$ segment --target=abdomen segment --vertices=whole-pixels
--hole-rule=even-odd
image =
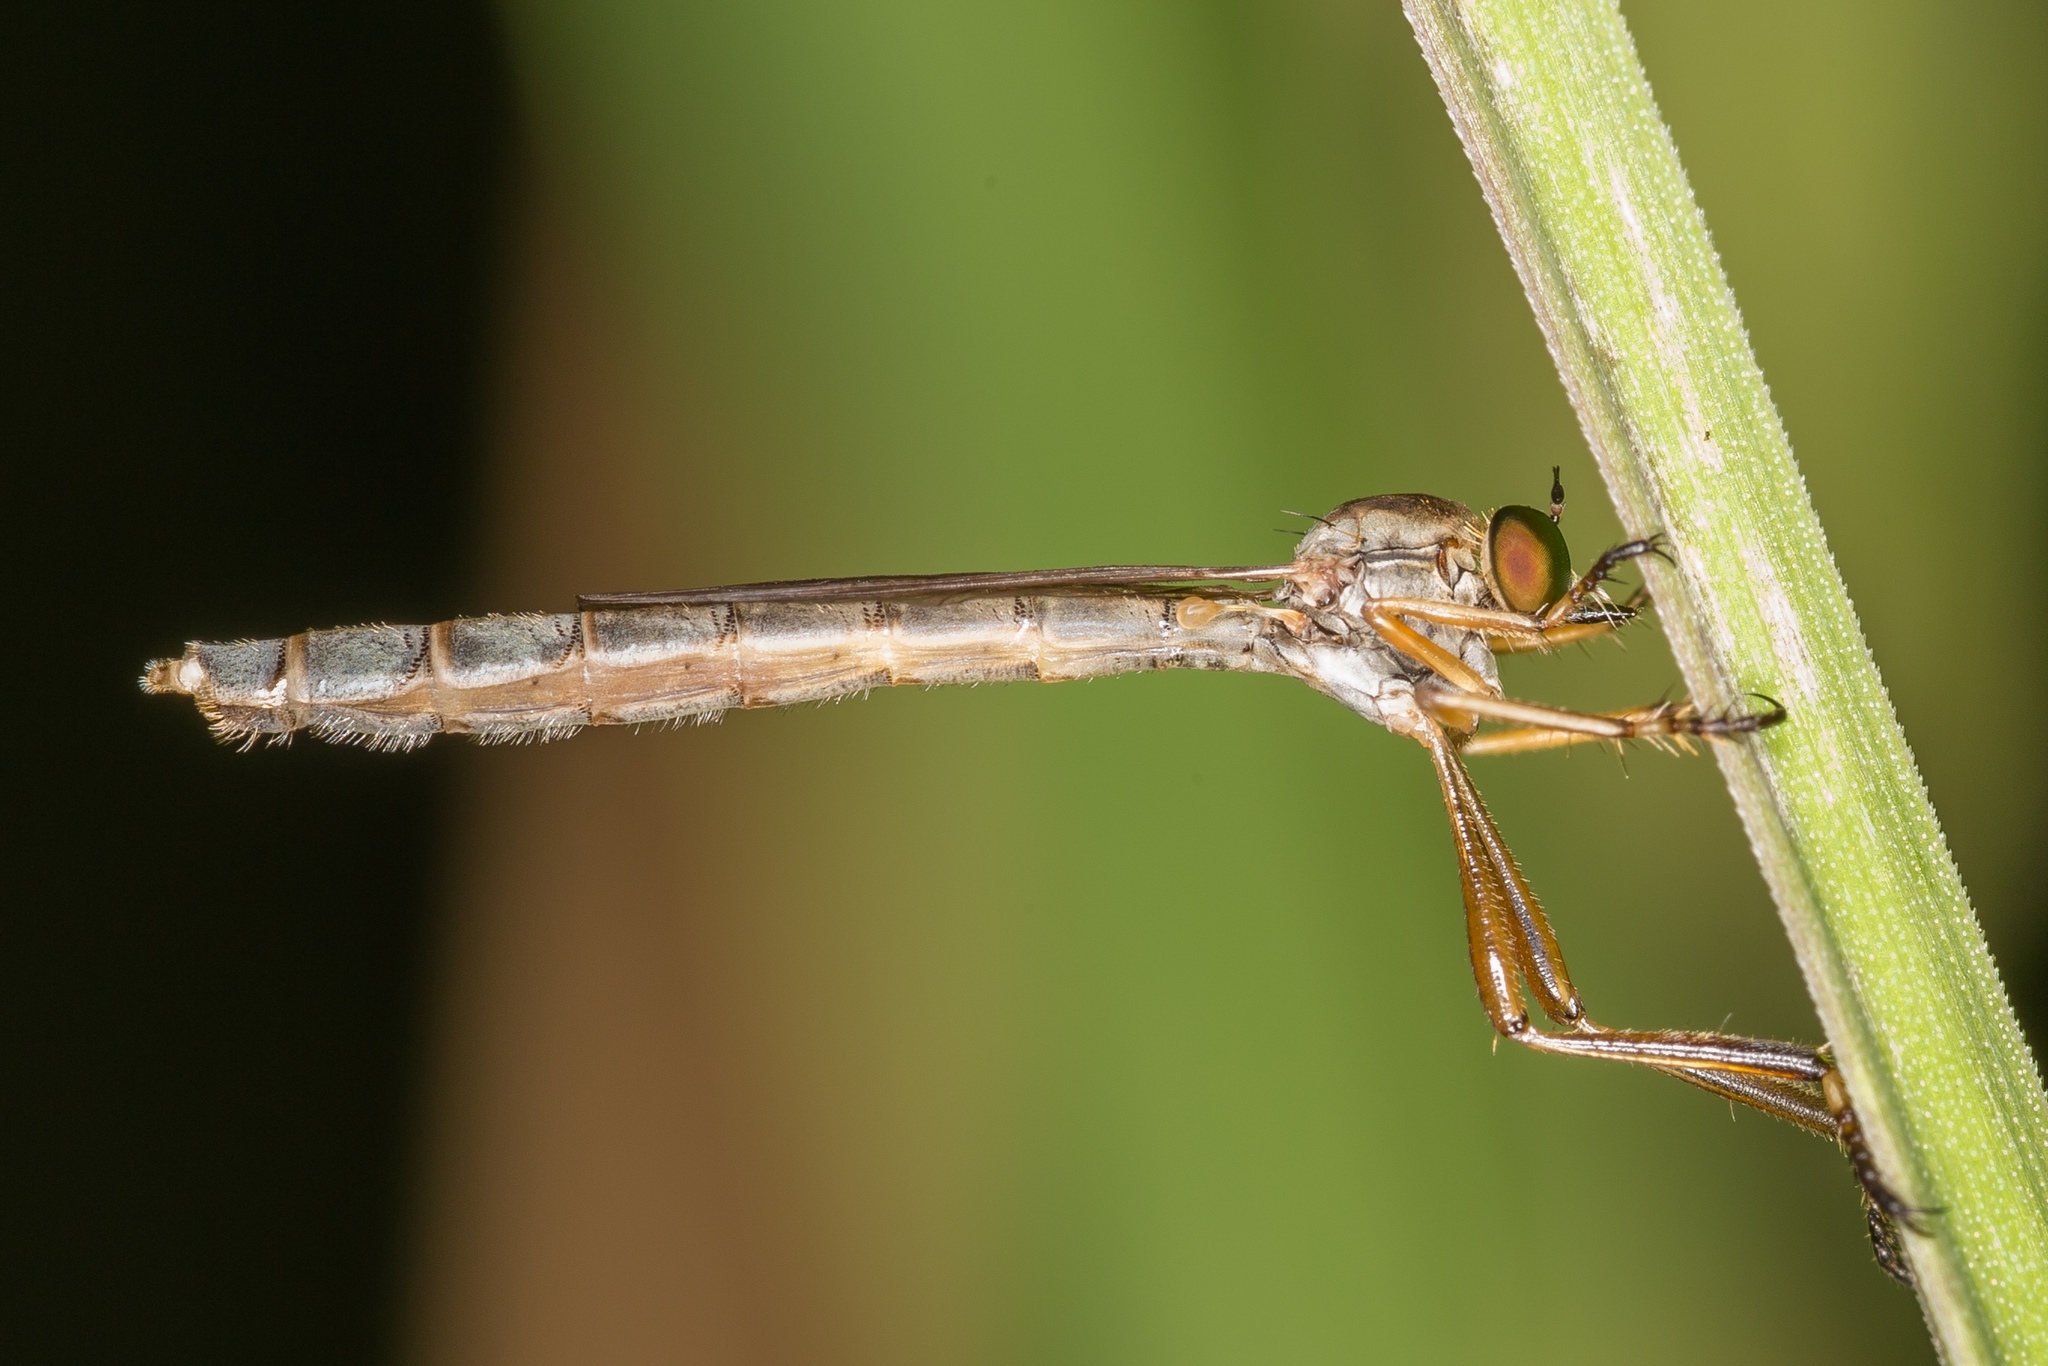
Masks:
[[[371,626],[307,632],[284,639],[190,644],[181,658],[152,663],[142,683],[149,691],[189,694],[222,738],[249,742],[306,731],[324,739],[402,750],[443,732],[469,734],[488,742],[553,739],[590,724],[708,720],[729,709],[828,700],[891,685],[1078,679],[1160,668],[1271,669],[1272,651],[1263,645],[1264,616],[1256,610],[1192,614],[1200,626],[1183,625],[1182,598],[1108,592],[845,602],[728,603],[458,619],[429,626]]]

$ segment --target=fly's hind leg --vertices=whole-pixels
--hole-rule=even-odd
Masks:
[[[1905,1269],[1899,1228],[1924,1233],[1923,1214],[1886,1183],[1863,1136],[1844,1082],[1824,1051],[1803,1045],[1699,1031],[1610,1029],[1591,1020],[1570,978],[1549,922],[1469,777],[1449,736],[1434,726],[1424,740],[1436,765],[1458,855],[1472,965],[1483,1005],[1498,1033],[1536,1051],[1641,1064],[1832,1139],[1845,1149],[1862,1190],[1877,1260],[1896,1277]],[[1524,990],[1558,1029],[1554,1033],[1539,1028],[1523,1003]]]
[[[1841,1077],[1822,1050],[1813,1050],[1815,1060],[1825,1069],[1814,1086],[1759,1075],[1666,1067],[1667,1074],[1710,1092],[1744,1104],[1836,1142],[1848,1158],[1859,1184],[1869,1238],[1876,1261],[1886,1273],[1910,1288],[1914,1283],[1904,1247],[1902,1227],[1924,1236],[1930,1232],[1926,1220],[1931,1212],[1911,1205],[1898,1196],[1880,1176]]]

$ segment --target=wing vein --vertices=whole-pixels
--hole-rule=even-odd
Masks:
[[[896,575],[779,581],[663,591],[580,594],[580,610],[645,606],[705,605],[732,602],[815,602],[878,600],[939,595],[1029,591],[1039,589],[1111,587],[1138,590],[1207,582],[1269,582],[1285,577],[1292,565],[1224,567],[1146,565],[1142,566],[1104,566],[1051,570],[921,575]]]

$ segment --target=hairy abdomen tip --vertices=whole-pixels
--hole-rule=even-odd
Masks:
[[[140,685],[145,692],[156,694],[190,694],[193,690],[184,677],[184,659],[160,659],[149,662],[140,680]]]

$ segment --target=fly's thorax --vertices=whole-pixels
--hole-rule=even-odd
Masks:
[[[1335,607],[1356,616],[1373,600],[1394,598],[1452,602],[1481,607],[1491,602],[1486,582],[1470,552],[1461,546],[1448,545],[1417,550],[1391,550],[1361,553]]]
[[[1369,497],[1348,502],[1322,517],[1297,545],[1296,559],[1342,558],[1363,551],[1432,549],[1447,542],[1459,542],[1477,552],[1483,544],[1484,522],[1467,506],[1427,494],[1394,494]]]
[[[1366,597],[1406,596],[1465,601],[1466,580],[1477,576],[1484,559],[1484,522],[1464,505],[1425,494],[1379,495],[1347,503],[1327,514],[1296,546],[1294,571],[1280,590],[1280,599],[1297,608],[1356,613]]]
[[[1314,637],[1303,642],[1296,668],[1300,675],[1359,714],[1404,734],[1410,729],[1401,722],[1415,712],[1412,689],[1433,671],[1390,646],[1365,618],[1372,601],[1386,599],[1418,599],[1486,608],[1495,605],[1485,575],[1485,522],[1464,505],[1427,495],[1387,495],[1350,502],[1324,517],[1299,545],[1294,570],[1275,595],[1284,605],[1299,610],[1314,626]],[[1497,685],[1495,662],[1485,636],[1474,631],[1408,619],[1406,623],[1452,653],[1487,683]]]

